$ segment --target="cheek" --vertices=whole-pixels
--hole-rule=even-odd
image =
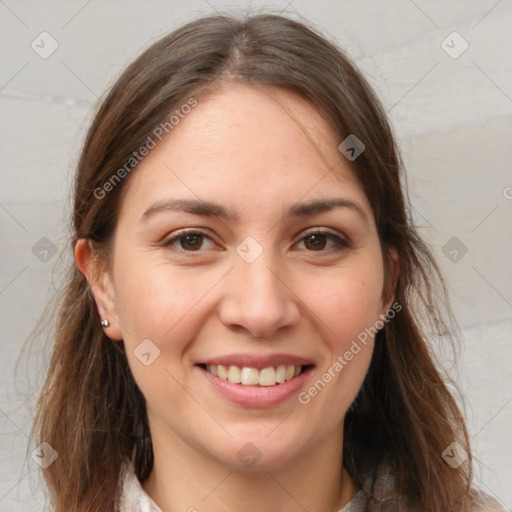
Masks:
[[[129,275],[125,273],[121,283],[118,303],[120,320],[123,325],[124,342],[133,376],[145,396],[152,397],[166,396],[178,406],[184,398],[179,383],[186,380],[188,368],[181,364],[194,339],[199,336],[212,311],[212,298],[215,294],[215,287],[219,280],[218,270],[202,270],[187,268],[177,269],[162,263],[150,264],[132,265]],[[141,342],[148,339],[157,346],[158,357],[147,368],[135,357],[140,352]]]
[[[330,387],[333,394],[343,402],[341,410],[346,410],[354,398],[361,385],[369,366],[373,350],[375,332],[373,328],[379,316],[380,294],[369,288],[363,283],[355,280],[342,283],[342,287],[332,294],[329,299],[325,298],[324,304],[330,305],[322,310],[325,316],[323,319],[329,330],[325,337],[328,346],[327,355],[322,365],[323,381],[333,382]]]
[[[165,410],[171,400],[176,408],[186,407],[187,399],[179,383],[184,381],[187,371],[178,364],[191,339],[196,336],[196,330],[200,328],[200,322],[194,321],[196,309],[200,307],[199,300],[212,286],[213,277],[186,269],[180,270],[172,269],[170,265],[150,262],[139,262],[132,260],[119,261],[118,269],[119,283],[116,301],[120,321],[123,325],[124,341],[129,365],[134,378],[145,397],[150,397],[150,403],[160,403],[158,410]],[[157,348],[150,344],[143,352],[138,348],[149,339]],[[148,367],[140,357],[146,352],[150,353]]]
[[[213,276],[210,280],[208,272],[202,272],[189,268],[176,269],[171,266],[161,262],[154,262],[153,258],[143,255],[121,258],[116,261],[117,279],[116,303],[120,320],[123,324],[127,335],[125,341],[130,338],[153,337],[160,340],[182,322],[186,320],[188,314],[194,307],[200,298],[207,294],[212,285]]]
[[[330,321],[333,325],[332,330],[344,340],[355,337],[364,329],[374,324],[377,319],[380,312],[381,302],[381,290],[368,285],[368,283],[363,281],[342,282],[342,288],[336,291],[333,295],[329,309]]]
[[[315,379],[298,397],[300,404],[304,405],[312,416],[319,416],[323,418],[319,432],[327,433],[339,424],[359,391],[366,375],[371,361],[374,345],[375,326],[381,312],[382,274],[371,269],[366,275],[353,270],[339,273],[336,279],[326,279],[311,299],[310,305],[321,321],[317,324],[322,328],[326,351]]]
[[[364,266],[360,265],[356,268],[347,266],[336,273],[332,273],[321,280],[317,280],[309,286],[309,305],[325,325],[326,330],[330,331],[340,349],[344,344],[375,323],[382,311],[382,300],[383,276],[379,262],[372,259]]]

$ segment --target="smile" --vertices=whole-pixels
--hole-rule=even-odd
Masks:
[[[202,365],[202,367],[212,375],[221,379],[226,380],[233,384],[240,384],[246,386],[261,386],[268,387],[277,385],[293,379],[301,374],[309,365],[279,365],[275,367],[271,366],[258,370],[257,368],[249,367],[241,367],[233,365]]]
[[[315,365],[287,365],[267,366],[258,370],[253,367],[213,364],[197,364],[196,367],[215,394],[237,405],[247,408],[267,408],[280,405],[293,398],[304,388],[314,369]]]

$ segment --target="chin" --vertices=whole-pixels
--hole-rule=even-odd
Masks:
[[[300,444],[297,439],[289,435],[279,436],[272,434],[266,438],[267,432],[271,432],[271,429],[260,429],[254,436],[248,435],[246,429],[244,435],[236,436],[228,441],[225,445],[220,447],[222,451],[211,454],[218,460],[234,471],[250,471],[254,472],[265,471],[272,471],[277,470],[286,465],[291,463],[295,457],[299,455],[300,449]]]

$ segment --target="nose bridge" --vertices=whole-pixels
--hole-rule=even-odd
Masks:
[[[234,272],[238,275],[238,279],[244,281],[247,286],[257,286],[264,292],[271,291],[267,288],[272,288],[276,286],[276,282],[275,269],[281,265],[279,259],[272,247],[272,237],[259,237],[259,241],[252,236],[247,236],[236,248],[237,255],[234,260]]]
[[[245,259],[241,257],[236,261],[234,269],[238,299],[252,309],[262,308],[266,309],[273,305],[275,306],[283,301],[285,295],[281,289],[283,285],[276,275],[277,262],[272,250],[269,247],[264,250],[253,261]]]
[[[282,268],[281,263],[270,246],[264,247],[253,239],[246,240],[237,247],[233,268],[230,273],[229,282],[220,312],[221,321],[226,325],[245,327],[253,336],[266,337],[271,335],[279,328],[296,323],[300,317],[293,293],[284,284],[278,269]]]
[[[273,301],[277,301],[281,299],[283,294],[281,288],[282,284],[276,275],[276,271],[275,258],[261,255],[258,259],[251,263],[243,261],[238,262],[236,271],[243,289],[245,289],[248,302],[256,302],[254,303]]]

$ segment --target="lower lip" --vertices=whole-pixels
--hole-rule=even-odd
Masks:
[[[274,406],[282,403],[289,399],[293,396],[297,395],[314,368],[311,366],[299,375],[288,381],[272,386],[248,386],[240,384],[234,384],[213,375],[201,367],[197,367],[218,393],[232,402],[239,405],[250,408],[265,408]]]

